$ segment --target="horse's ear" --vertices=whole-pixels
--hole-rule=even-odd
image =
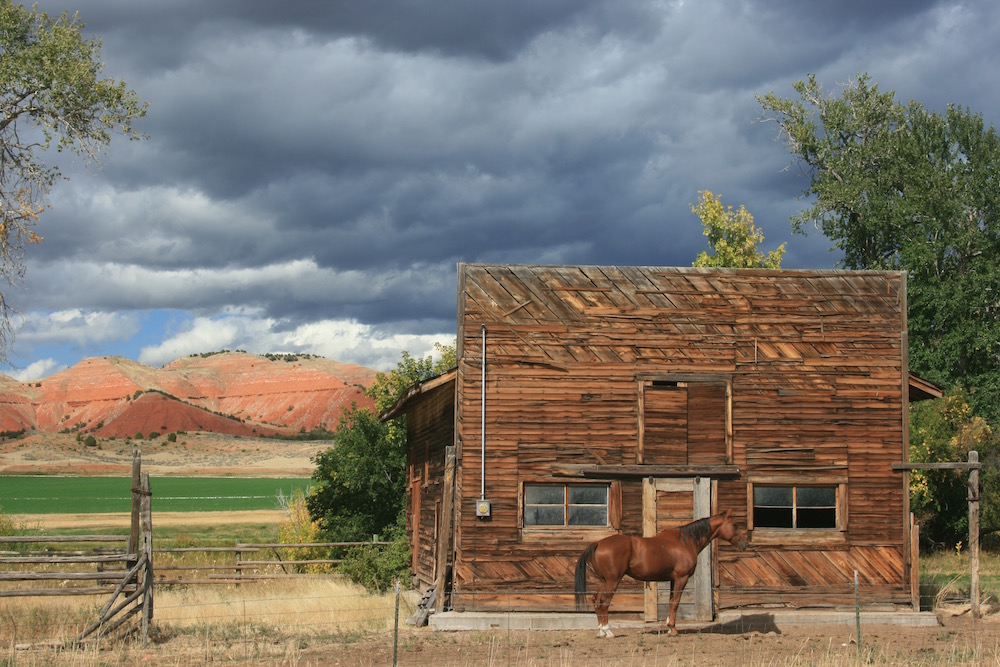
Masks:
[[[733,509],[731,506],[725,513],[725,517],[727,520],[731,519],[732,511],[733,513]]]

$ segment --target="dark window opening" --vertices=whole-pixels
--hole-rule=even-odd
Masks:
[[[817,529],[838,529],[837,520],[837,486],[766,486],[754,485],[753,490],[753,518],[754,528]]]

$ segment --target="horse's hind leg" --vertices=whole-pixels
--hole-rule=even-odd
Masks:
[[[614,636],[610,629],[609,622],[609,607],[618,585],[619,581],[613,581],[601,580],[594,597],[595,609],[598,620],[598,637],[605,638],[613,638]]]

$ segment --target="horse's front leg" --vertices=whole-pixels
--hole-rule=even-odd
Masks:
[[[682,593],[685,586],[688,580],[688,576],[679,576],[671,581],[671,594],[669,604],[669,610],[667,628],[667,635],[677,635],[675,627],[676,615]]]

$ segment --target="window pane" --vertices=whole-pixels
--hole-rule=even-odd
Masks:
[[[532,525],[536,526],[547,525],[555,525],[560,526],[565,525],[564,510],[563,506],[558,506],[545,505],[541,506],[525,506],[525,525]]]
[[[607,496],[608,490],[606,486],[571,486],[569,489],[569,504],[607,505]]]
[[[775,528],[792,528],[792,508],[771,508],[754,506],[754,528],[761,528],[768,527]]]
[[[801,508],[806,507],[811,507],[815,508],[824,507],[836,507],[836,493],[834,487],[798,487],[796,494],[797,507]]]
[[[754,506],[781,507],[786,507],[790,508],[792,505],[792,487],[776,487],[754,486]]]
[[[836,521],[836,508],[824,508],[820,509],[806,508],[798,507],[796,516],[798,528],[837,528]]]
[[[525,485],[525,503],[529,505],[536,505],[540,504],[549,505],[563,505],[565,501],[565,487],[553,485]]]
[[[571,506],[569,509],[569,525],[603,526],[607,525],[607,510],[606,506],[600,505],[589,505],[587,506]]]

